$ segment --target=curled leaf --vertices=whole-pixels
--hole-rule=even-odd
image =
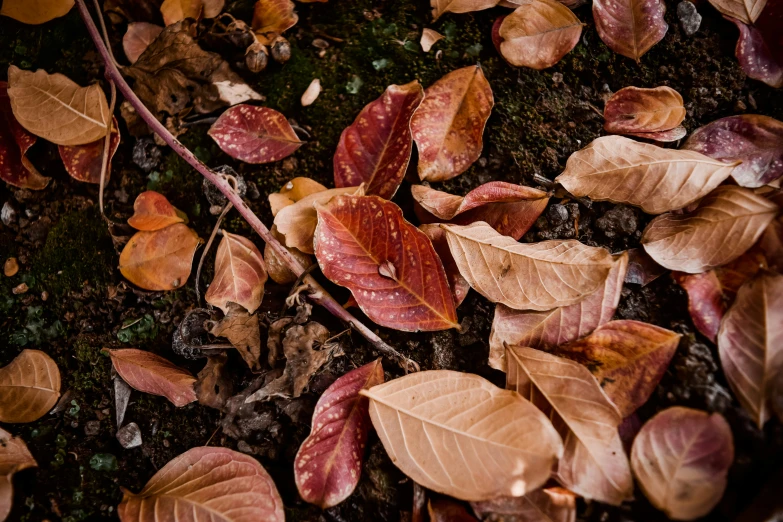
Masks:
[[[521,497],[502,497],[482,502],[474,502],[470,504],[479,517],[485,520],[494,520],[494,518],[485,518],[489,515],[509,515],[511,520],[518,522],[576,522],[576,495],[569,490],[559,487],[549,487],[535,490]]]
[[[276,193],[269,193],[268,198],[272,214],[275,218],[277,214],[283,207],[291,205],[309,195],[319,192],[327,190],[325,186],[307,177],[295,177],[288,182]]]
[[[7,82],[0,82],[0,179],[16,187],[38,190],[45,188],[49,182],[49,178],[43,177],[33,165],[26,156],[26,151],[36,143],[37,137],[22,127],[13,115],[9,98],[7,92]]]
[[[738,20],[746,24],[752,24],[757,20],[767,4],[767,0],[708,0],[721,14]]]
[[[254,7],[252,22],[252,27],[261,43],[267,45],[271,44],[274,39],[293,26],[298,22],[298,15],[294,12],[295,4],[290,0],[257,0]]]
[[[13,492],[12,479],[14,474],[19,471],[33,467],[37,467],[37,463],[29,451],[25,443],[21,438],[12,436],[11,434],[0,428],[0,520],[5,521],[11,511],[13,498]]]
[[[135,63],[147,48],[152,41],[154,41],[163,30],[163,27],[146,22],[133,22],[128,24],[128,27],[122,41],[124,51],[126,56],[131,64]]]
[[[776,1],[769,1],[756,22],[752,25],[748,25],[737,19],[729,18],[738,28],[740,34],[735,50],[735,54],[743,70],[749,77],[763,82],[775,88],[783,87],[783,43],[780,38],[780,28],[783,21],[783,3]]]
[[[221,309],[227,314],[230,301],[245,308],[251,314],[260,306],[264,292],[264,285],[267,279],[267,273],[265,264],[260,252],[253,242],[246,238],[223,231],[223,237],[217,249],[215,264],[215,274],[205,297],[206,302]]]
[[[437,32],[429,28],[423,28],[422,35],[420,40],[420,44],[424,52],[428,53],[437,42],[444,38],[444,36]]]
[[[146,231],[137,232],[125,246],[120,256],[120,270],[123,276],[135,285],[147,290],[172,290],[183,286],[189,277],[195,252],[201,241],[196,232],[180,222],[160,230],[150,232]]]
[[[197,400],[194,388],[195,379],[190,373],[157,355],[146,351],[135,349],[104,349],[110,356],[115,369],[125,382],[133,388],[142,392],[165,397],[177,407],[183,406]]]
[[[237,105],[224,112],[211,127],[208,133],[223,151],[230,156],[241,161],[257,164],[278,161],[290,155],[303,144],[282,114],[272,109],[246,105]]]
[[[261,344],[259,318],[257,314],[251,314],[241,306],[231,302],[227,307],[226,314],[220,321],[211,325],[209,331],[212,335],[226,338],[240,353],[244,361],[253,372],[257,372],[261,370],[260,358],[261,354]]]
[[[663,38],[668,29],[668,25],[664,20],[666,6],[662,0],[594,0],[592,9],[597,31],[602,41],[611,49],[619,54],[638,61],[649,49]]]
[[[54,19],[66,15],[74,5],[74,0],[4,0],[0,8],[0,15],[7,16],[25,24],[36,25],[42,24]],[[0,520],[4,519],[0,515]]]
[[[608,132],[619,134],[625,134],[660,141],[675,141],[685,136],[686,132],[682,124],[686,114],[682,97],[676,90],[665,86],[650,89],[633,87],[626,87],[616,92],[606,103],[604,111],[604,129]]]
[[[96,184],[100,183],[103,155],[105,143],[105,136],[88,144],[73,146],[58,145],[58,150],[67,172],[76,180]],[[113,117],[111,135],[109,145],[109,156],[106,173],[107,182],[111,171],[111,161],[119,146],[121,137],[116,118]]]
[[[172,205],[164,195],[154,191],[145,191],[140,194],[134,202],[134,213],[128,220],[128,224],[134,228],[141,231],[154,231],[162,229],[174,224],[181,223],[185,221],[183,214]]]
[[[0,368],[0,422],[11,423],[23,423],[32,422],[42,417],[55,405],[60,395],[60,372],[55,362],[44,352],[37,350],[25,349],[5,367]]]
[[[432,8],[433,21],[438,19],[441,15],[447,12],[458,13],[465,13],[478,11],[491,8],[497,4],[499,0],[430,0],[430,4]]]
[[[448,242],[445,235],[445,231],[437,224],[423,224],[419,228],[430,240],[435,250],[443,265],[453,296],[455,307],[459,307],[464,300],[470,290],[470,286],[461,274],[449,249]]]

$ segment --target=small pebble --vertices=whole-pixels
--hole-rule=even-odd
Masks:
[[[697,32],[700,26],[702,20],[702,16],[698,12],[696,7],[691,1],[685,0],[678,4],[677,9],[677,14],[682,28],[686,35],[691,36]]]
[[[0,211],[0,219],[5,226],[9,226],[16,221],[17,217],[17,212],[12,202],[7,200]]]
[[[147,138],[139,138],[134,145],[132,155],[133,163],[146,172],[150,172],[158,166],[162,158],[162,153],[160,149],[155,143],[153,139]]]
[[[119,430],[116,435],[117,440],[118,440],[123,448],[128,449],[134,448],[142,445],[142,438],[140,429],[134,421],[126,425]]]
[[[42,301],[47,301],[49,296],[49,293],[46,291],[44,291],[41,293],[41,297]]]
[[[17,274],[19,270],[19,266],[16,258],[12,257],[6,260],[4,264],[4,276],[11,277]]]
[[[312,41],[312,45],[317,48],[320,49],[325,49],[329,47],[329,43],[325,40],[320,38],[317,38]]]
[[[12,293],[16,295],[22,294],[26,293],[29,289],[28,285],[25,283],[21,283],[12,289]]]

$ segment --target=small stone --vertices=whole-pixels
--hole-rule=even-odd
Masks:
[[[42,291],[41,296],[42,301],[47,301],[49,296],[49,293],[46,291]]]
[[[0,219],[5,226],[9,226],[16,221],[17,217],[17,212],[11,200],[5,202],[0,213]]]
[[[562,73],[558,72],[557,72],[552,75],[552,80],[555,85],[562,83],[564,78]]]
[[[100,471],[115,471],[118,469],[117,460],[114,455],[107,453],[95,453],[90,460],[90,466],[93,470]]]
[[[16,258],[12,257],[6,260],[4,264],[4,276],[11,277],[17,274],[19,270],[19,266]]]
[[[312,45],[317,48],[320,49],[325,49],[329,47],[329,43],[325,40],[320,38],[317,38],[312,41]]]
[[[85,423],[84,431],[86,436],[91,437],[97,435],[100,431],[100,421],[96,420],[92,420]]]
[[[603,232],[606,237],[611,239],[616,238],[627,237],[633,234],[636,230],[638,226],[638,221],[635,212],[630,208],[622,205],[618,205],[607,212],[595,222],[597,228]]]
[[[162,443],[165,448],[171,447],[170,446],[170,441],[169,443],[168,439],[164,439]]]
[[[697,32],[700,26],[702,20],[702,16],[698,12],[696,7],[691,1],[685,0],[678,4],[677,9],[677,14],[682,28],[686,35],[691,36]]]
[[[12,293],[16,295],[22,294],[26,293],[29,289],[28,285],[25,283],[21,283],[12,289]]]
[[[568,211],[564,205],[556,204],[549,207],[547,211],[546,218],[548,222],[551,226],[558,226],[564,223],[568,220],[569,216]]]
[[[132,155],[133,163],[146,172],[151,172],[159,165],[162,158],[162,153],[160,149],[151,138],[139,138],[134,145]]]
[[[134,448],[142,445],[142,438],[140,429],[135,422],[131,422],[121,428],[116,434],[117,439],[123,448],[128,449]]]
[[[747,107],[743,101],[739,100],[737,100],[734,106],[734,110],[737,112],[741,112],[746,111]]]

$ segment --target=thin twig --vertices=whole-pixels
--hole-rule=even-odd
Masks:
[[[195,280],[195,289],[197,304],[199,307],[201,301],[199,288],[200,284],[200,277],[203,263],[210,249],[215,237],[224,218],[227,213],[233,206],[231,202],[227,202],[218,218],[216,223],[213,228],[211,235],[201,255],[197,269]]]
[[[97,13],[103,36],[103,41],[113,65],[118,68],[122,68],[122,66],[117,62],[112,50],[110,41],[107,29],[101,8],[98,0],[93,0],[94,7]]]
[[[111,152],[111,140],[113,128],[113,115],[116,103],[116,87],[113,81],[109,79],[110,91],[109,118],[109,122],[107,128],[107,133],[104,139],[104,145],[102,155],[102,159],[99,186],[99,207],[101,215],[106,219],[104,211],[104,191],[106,183],[106,178],[108,174]]]

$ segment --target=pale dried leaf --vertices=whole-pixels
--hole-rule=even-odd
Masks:
[[[753,24],[759,17],[767,4],[767,0],[708,0],[721,14],[729,17],[734,18],[746,24]]]
[[[427,54],[435,44],[439,41],[445,37],[437,32],[429,28],[424,28],[421,35],[420,43],[422,50]]]
[[[55,362],[44,352],[37,350],[25,349],[5,367],[0,368],[0,422],[11,423],[25,423],[35,421],[52,409],[60,396],[60,372]]]
[[[318,97],[322,89],[321,84],[319,79],[315,79],[311,81],[308,87],[302,95],[300,100],[302,107],[312,105]]]
[[[222,239],[218,247],[215,260],[215,271],[213,279],[205,296],[206,302],[221,309],[224,313],[228,313],[230,303],[235,303],[242,306],[251,314],[260,306],[264,293],[264,288],[267,278],[266,266],[260,252],[253,242],[248,239],[238,235],[232,234],[224,230]]]
[[[498,0],[430,0],[430,4],[432,8],[433,21],[438,19],[441,15],[447,12],[458,13],[465,13],[478,11],[491,8],[498,4]]]
[[[115,369],[125,382],[133,388],[139,391],[165,397],[177,407],[183,406],[197,400],[193,387],[196,380],[190,373],[156,354],[136,349],[104,349],[110,356]]]
[[[12,478],[15,473],[22,470],[33,467],[37,467],[37,463],[29,451],[25,443],[21,438],[12,436],[11,434],[0,428],[0,521],[5,521],[11,511],[13,498],[13,493]]]
[[[223,10],[225,6],[225,0],[202,0],[203,6],[203,10],[202,14],[204,18],[214,18],[218,17]]]

